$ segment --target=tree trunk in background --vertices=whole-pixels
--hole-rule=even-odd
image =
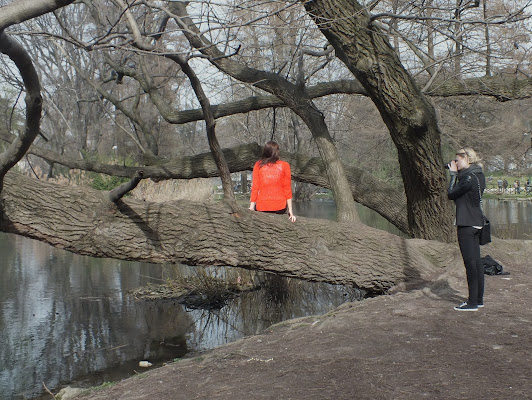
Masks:
[[[427,54],[431,65],[427,68],[427,72],[428,72],[430,76],[434,76],[435,70],[433,63],[436,61],[435,55],[434,40],[434,23],[431,18],[433,13],[433,0],[428,0],[426,7],[426,14],[429,19],[426,21],[427,27]]]
[[[435,110],[418,88],[412,78],[401,64],[395,52],[387,41],[386,36],[377,26],[370,21],[370,17],[364,7],[352,0],[312,0],[305,3],[305,7],[322,32],[334,47],[337,55],[345,64],[365,88],[379,111],[390,132],[392,138],[397,148],[408,206],[408,214],[409,232],[413,237],[446,241],[453,241],[455,236],[452,224],[452,209],[446,195],[446,177],[444,172],[440,144],[440,132],[437,124]]]
[[[243,194],[247,194],[248,192],[248,176],[247,171],[243,171],[242,173],[241,171],[241,191]]]
[[[461,75],[462,47],[462,39],[463,37],[461,19],[461,14],[462,0],[456,0],[456,4],[455,13],[454,17],[456,21],[454,24],[455,29],[454,34],[455,40],[454,63],[454,69],[453,73],[456,80],[460,79]]]
[[[108,193],[78,187],[60,186],[10,172],[6,177],[4,190],[0,195],[0,230],[34,238],[79,254],[159,263],[178,262],[193,265],[212,265],[231,266],[277,273],[286,276],[335,284],[353,285],[374,293],[381,293],[402,282],[419,283],[441,272],[441,268],[455,263],[460,259],[456,247],[441,242],[404,239],[386,232],[361,225],[300,217],[295,224],[282,216],[252,212],[244,208],[236,212],[224,202],[212,205],[184,201],[153,203],[124,198],[115,204],[108,200]]]
[[[487,23],[484,28],[485,39],[486,43],[486,64],[485,75],[488,77],[492,75],[491,70],[491,56],[492,58],[491,50],[491,46],[489,30],[489,26]],[[487,2],[483,0],[483,15],[484,21],[486,21],[488,17],[487,8]]]

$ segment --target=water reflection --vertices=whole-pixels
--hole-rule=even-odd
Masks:
[[[485,213],[490,220],[492,227],[492,234],[498,237],[508,239],[514,238],[519,239],[532,239],[532,201],[500,201],[493,199],[484,201]]]
[[[0,284],[0,360],[0,399],[30,398],[42,392],[43,382],[50,388],[56,388],[59,384],[98,372],[101,379],[115,379],[131,372],[138,359],[148,357],[154,361],[171,359],[187,353],[186,341],[187,327],[192,324],[189,314],[176,304],[151,304],[135,301],[126,294],[127,290],[146,283],[150,275],[160,271],[161,266],[88,258],[58,250],[39,242],[12,235],[0,234],[0,250],[3,258],[0,264],[0,272],[3,278]]]
[[[336,220],[336,209],[334,200],[327,198],[322,199],[315,199],[309,202],[298,202],[294,203],[294,213],[297,215],[308,216],[321,219]],[[366,207],[357,203],[356,206],[357,211],[362,222],[367,225],[375,228],[384,230],[402,236],[403,234],[393,225],[380,215]]]
[[[95,385],[129,376],[139,369],[138,360],[148,360],[156,365],[192,352],[213,348],[247,335],[256,334],[271,325],[289,318],[325,312],[347,300],[352,300],[361,296],[357,290],[321,284],[313,284],[267,275],[257,275],[263,290],[247,293],[231,300],[220,310],[187,310],[175,301],[156,302],[136,301],[127,291],[151,282],[157,283],[169,277],[194,273],[198,268],[172,265],[160,265],[93,258],[72,254],[33,240],[14,235],[0,234],[0,250],[3,256],[0,267],[3,278],[0,284],[0,355],[2,362],[0,369],[0,399],[37,398],[44,393],[43,383],[54,392],[71,382],[80,386]],[[251,274],[246,271],[231,268],[232,274]],[[225,273],[223,269],[218,268],[219,274]]]
[[[273,324],[289,319],[310,315],[321,314],[347,301],[354,301],[362,299],[365,293],[355,288],[307,282],[294,279],[285,278],[270,274],[254,274],[255,278],[259,280],[260,290],[245,293],[229,301],[226,306],[218,310],[191,310],[190,313],[195,321],[196,330],[189,335],[189,346],[199,350],[211,349],[244,336],[260,333]],[[250,272],[238,270],[243,274]]]

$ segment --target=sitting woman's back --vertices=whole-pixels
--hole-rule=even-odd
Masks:
[[[280,160],[279,146],[276,142],[270,141],[265,145],[261,159],[256,162],[253,171],[253,179],[250,202],[250,209],[263,212],[269,212],[283,214],[288,210],[290,221],[295,222],[296,218],[293,213],[292,206],[291,175],[290,165],[287,162]]]

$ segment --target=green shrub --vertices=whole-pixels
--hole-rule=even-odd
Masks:
[[[103,190],[108,191],[113,189],[125,182],[126,182],[130,179],[122,177],[111,176],[95,173],[90,173],[91,181],[91,188],[98,190]]]

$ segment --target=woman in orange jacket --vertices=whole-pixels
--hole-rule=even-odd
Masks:
[[[290,167],[287,162],[280,160],[280,156],[279,145],[273,141],[268,141],[265,146],[260,160],[255,163],[253,171],[253,178],[249,210],[282,214],[284,214],[288,208],[288,215],[291,222],[295,222],[296,218],[293,212],[292,204],[291,175]]]

